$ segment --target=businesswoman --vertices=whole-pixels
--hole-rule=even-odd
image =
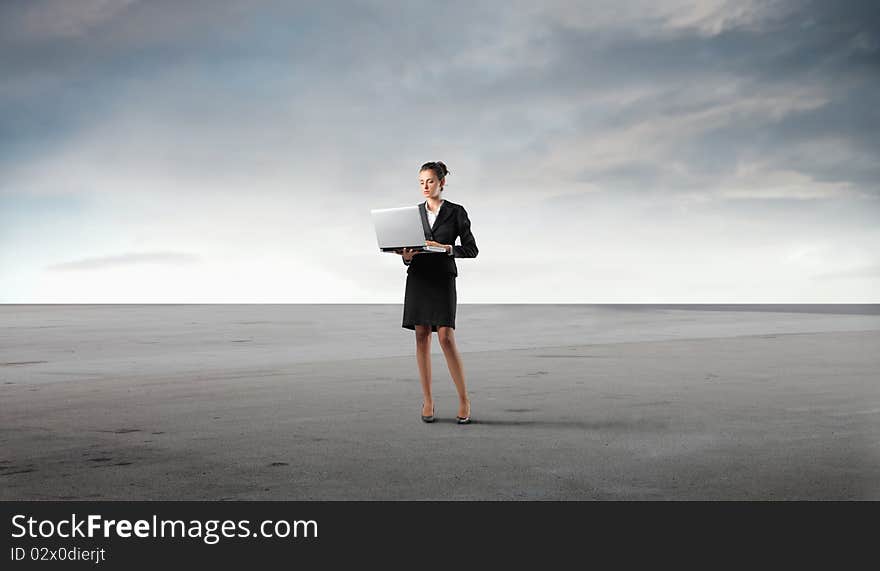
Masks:
[[[475,258],[478,250],[466,210],[462,206],[443,199],[441,195],[449,172],[443,162],[427,162],[419,169],[419,183],[425,202],[418,204],[428,245],[444,247],[447,253],[436,253],[410,249],[399,250],[404,264],[408,265],[402,327],[415,330],[417,359],[424,399],[421,415],[424,422],[434,422],[434,405],[431,388],[431,365],[430,352],[432,333],[436,332],[459,397],[458,424],[469,424],[471,420],[470,402],[467,393],[461,356],[455,343],[456,285],[457,269],[454,258]],[[454,245],[456,237],[461,237],[461,245]]]

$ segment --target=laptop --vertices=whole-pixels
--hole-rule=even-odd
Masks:
[[[404,248],[409,248],[429,252],[446,253],[446,249],[442,247],[425,245],[426,233],[418,206],[409,206],[405,207],[370,210],[380,251],[393,253]]]

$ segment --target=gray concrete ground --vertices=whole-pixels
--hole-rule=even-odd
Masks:
[[[460,305],[456,335],[463,354],[475,422],[468,426],[455,425],[456,395],[435,337],[433,368],[438,422],[430,426],[419,420],[421,396],[414,356],[413,333],[400,327],[400,305],[6,306],[0,306],[0,499],[388,499],[880,499],[880,318],[878,306],[718,307],[530,305]]]

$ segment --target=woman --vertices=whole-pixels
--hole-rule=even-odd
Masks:
[[[441,197],[448,169],[443,162],[429,162],[422,166],[419,173],[419,182],[425,201],[419,205],[426,236],[425,244],[444,247],[447,253],[436,253],[410,249],[399,250],[404,264],[408,266],[402,327],[415,330],[417,360],[424,397],[421,419],[429,423],[434,421],[434,405],[431,389],[431,365],[430,352],[432,332],[436,331],[452,378],[459,396],[458,424],[467,424],[471,422],[470,402],[467,394],[461,356],[456,346],[453,332],[455,327],[457,269],[454,258],[475,258],[478,250],[465,209]],[[454,245],[455,239],[460,236],[462,245]]]

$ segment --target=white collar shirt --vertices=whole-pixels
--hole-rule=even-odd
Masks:
[[[446,200],[441,201],[440,205],[438,207],[436,212],[432,212],[428,206],[428,202],[426,199],[425,204],[425,208],[427,215],[429,226],[433,227],[435,221],[442,207]],[[448,253],[448,255],[453,256],[454,254],[454,246]]]
[[[425,202],[425,206],[428,218],[429,225],[433,227],[433,225],[439,212],[442,207],[445,200],[439,204],[436,212],[432,212],[428,206],[428,201]]]

